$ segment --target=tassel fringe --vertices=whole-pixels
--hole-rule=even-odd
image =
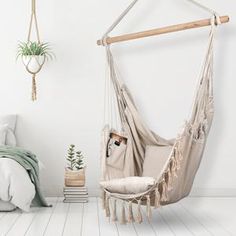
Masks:
[[[103,189],[102,192],[102,206],[104,210],[106,207],[106,193]]]
[[[168,182],[167,183],[167,187],[168,191],[171,191],[173,188],[173,180],[171,168],[170,167],[167,173]]]
[[[177,158],[173,157],[172,164],[172,172],[174,177],[176,178],[177,176],[177,172],[178,168],[176,159]]]
[[[131,223],[134,221],[132,207],[132,201],[129,201],[128,208],[128,222]]]
[[[141,199],[138,200],[137,215],[136,222],[138,223],[142,223],[142,219],[141,206]]]
[[[163,180],[162,185],[161,202],[162,201],[167,201],[167,185],[165,181],[166,180]]]
[[[109,217],[110,217],[110,211],[109,202],[109,198],[107,195],[106,199],[105,203],[106,201],[105,208],[106,216]]]
[[[122,207],[122,211],[121,218],[121,222],[119,223],[123,224],[126,224],[127,223],[125,211],[125,203],[123,200]]]
[[[160,194],[158,188],[158,186],[155,190],[155,201],[154,205],[155,209],[159,207],[160,207]]]
[[[147,204],[146,208],[148,220],[150,221],[152,217],[151,207],[150,202],[150,196],[148,195],[146,196],[147,202],[146,206]]]
[[[112,220],[113,222],[117,221],[117,210],[116,209],[117,201],[115,198],[113,202],[112,216]]]

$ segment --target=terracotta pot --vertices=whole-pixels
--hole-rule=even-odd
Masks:
[[[65,169],[65,186],[70,187],[81,187],[85,185],[85,173],[84,169],[79,170],[75,170]]]
[[[26,68],[26,70],[30,73],[34,74],[38,73],[41,69],[45,61],[45,56],[41,56],[33,55],[31,56],[24,56],[22,57],[22,61]]]

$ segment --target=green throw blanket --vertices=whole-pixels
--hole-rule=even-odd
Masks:
[[[2,146],[0,146],[0,158],[8,158],[14,160],[20,164],[27,171],[32,182],[35,186],[36,193],[33,201],[33,205],[36,206],[41,206],[48,207],[52,205],[48,205],[48,204],[43,196],[43,195],[40,188],[39,175],[39,170],[38,161],[35,155],[29,151],[23,149],[18,147]]]

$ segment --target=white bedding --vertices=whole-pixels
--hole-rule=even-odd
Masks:
[[[0,200],[0,211],[2,211],[7,212],[12,211],[16,209],[16,206],[9,202],[4,201]]]
[[[0,158],[0,200],[4,201],[8,201],[14,205],[25,211],[29,211],[31,203],[35,195],[35,189],[34,185],[31,181],[27,172],[20,164],[15,161],[11,159],[6,158],[2,158],[1,160]]]

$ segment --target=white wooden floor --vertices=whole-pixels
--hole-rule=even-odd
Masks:
[[[63,203],[61,198],[49,198],[48,200],[53,204],[53,208],[33,208],[31,213],[23,213],[19,210],[11,213],[0,213],[0,235],[17,236],[37,236],[41,235],[54,236],[64,235],[69,236],[95,236],[99,235],[104,236],[130,236],[134,235],[145,236],[161,235],[166,236],[176,235],[182,236],[195,235],[199,236],[212,235],[219,236],[232,235],[236,235],[236,198],[187,198],[178,203],[161,208],[153,213],[153,220],[150,224],[144,217],[144,224],[135,224],[121,225],[118,223],[109,223],[101,207],[100,199],[91,197],[89,203],[85,204],[72,203],[74,204]]]

